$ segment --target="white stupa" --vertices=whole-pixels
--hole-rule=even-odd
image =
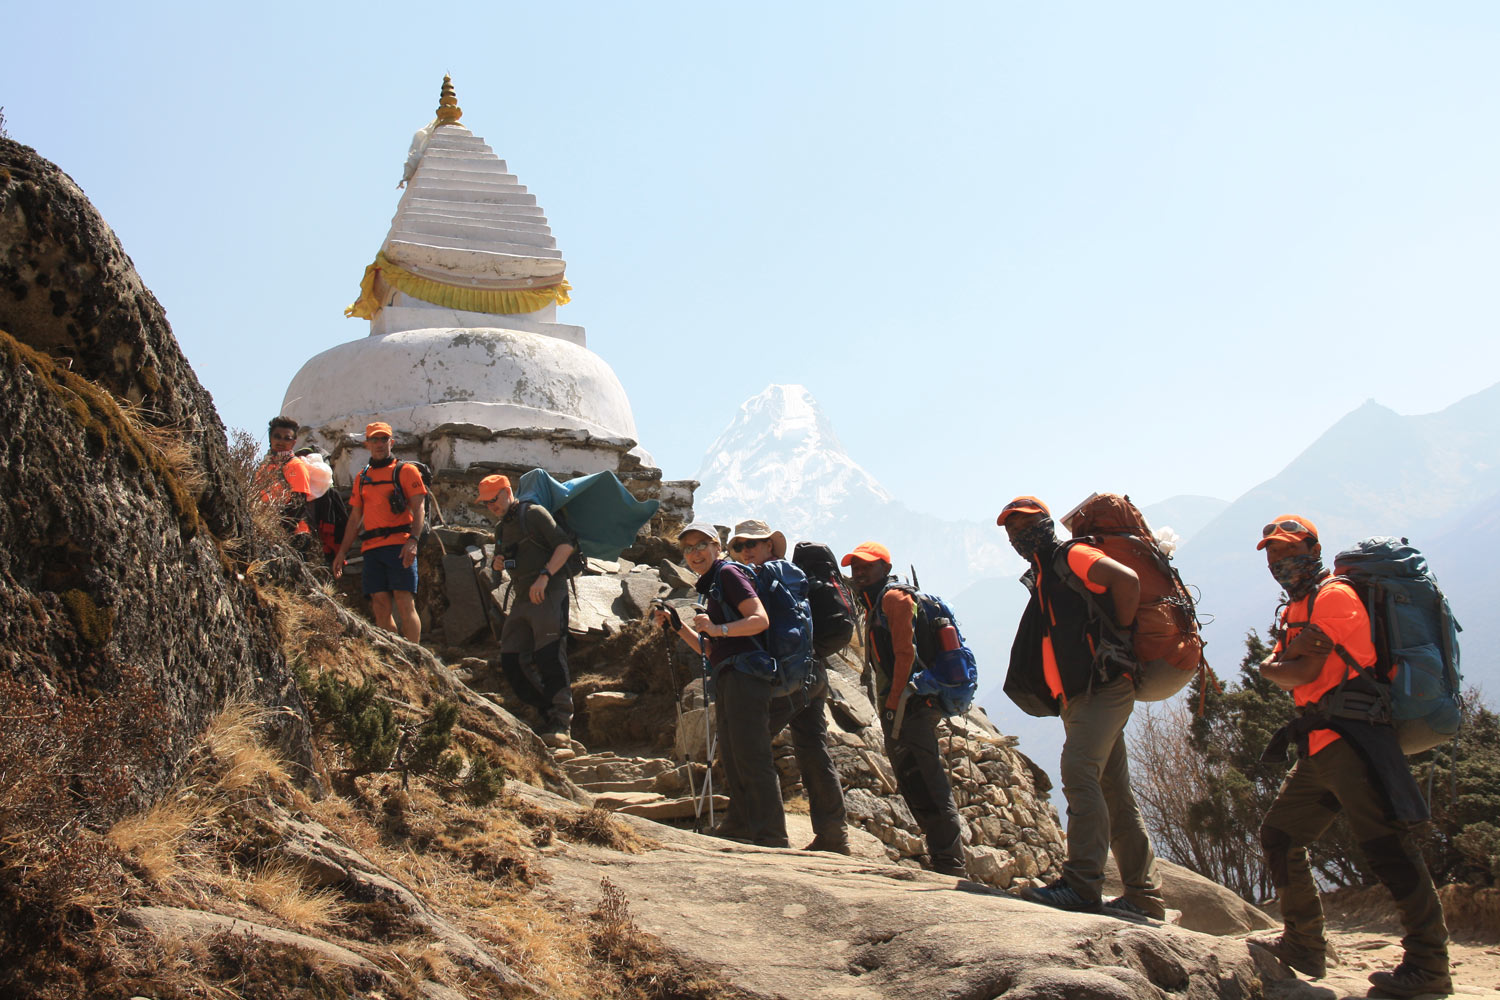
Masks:
[[[380,252],[366,271],[359,298],[345,314],[370,321],[370,335],[327,350],[308,361],[289,384],[282,410],[312,432],[330,455],[342,483],[366,461],[361,439],[366,423],[381,419],[394,427],[398,452],[415,452],[436,469],[471,471],[488,468],[541,466],[561,475],[650,467],[650,457],[637,446],[635,423],[626,393],[608,364],[588,349],[583,328],[556,323],[557,306],[570,301],[564,261],[537,201],[484,141],[464,127],[450,78],[445,76],[436,120],[416,134],[406,163],[403,194]]]

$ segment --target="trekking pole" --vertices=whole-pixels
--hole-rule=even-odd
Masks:
[[[698,633],[704,700],[705,744],[706,767],[704,793],[707,803],[710,830],[715,823],[712,784],[712,770],[715,753],[714,736],[712,730],[712,700],[710,694],[710,665],[707,652],[709,639],[706,633]],[[702,810],[701,800],[695,810],[695,819],[701,819]]]

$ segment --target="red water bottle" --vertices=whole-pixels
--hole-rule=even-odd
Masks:
[[[949,652],[956,650],[960,647],[960,641],[958,631],[951,621],[945,621],[940,627],[938,633],[939,644],[942,651]]]

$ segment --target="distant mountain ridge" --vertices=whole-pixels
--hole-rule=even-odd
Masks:
[[[1263,523],[1288,512],[1307,516],[1317,525],[1328,564],[1338,551],[1370,535],[1402,535],[1424,551],[1466,630],[1461,639],[1465,679],[1485,687],[1491,698],[1500,693],[1500,629],[1491,624],[1495,588],[1491,566],[1500,519],[1500,387],[1499,383],[1433,414],[1403,416],[1371,400],[1347,414],[1275,475],[1236,500],[1179,549],[1175,559],[1184,578],[1203,592],[1200,611],[1215,618],[1205,631],[1209,658],[1222,673],[1239,663],[1246,629],[1267,630],[1280,593],[1267,571],[1263,554],[1255,549]]]

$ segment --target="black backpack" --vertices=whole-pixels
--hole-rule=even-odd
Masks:
[[[427,492],[424,496],[424,518],[422,536],[424,540],[434,527],[444,523],[442,512],[432,491],[432,471],[426,464],[419,461],[405,462],[397,458],[393,464],[391,485],[393,490],[390,499],[392,511],[405,511],[408,499],[400,481],[400,473],[402,464],[409,464],[417,468]],[[361,539],[401,531],[400,527],[361,533]],[[372,487],[376,485],[369,475],[369,465],[361,473],[363,486]]]
[[[804,541],[795,546],[791,560],[808,577],[808,592],[813,628],[813,655],[821,659],[833,655],[846,647],[853,637],[856,625],[853,601],[845,585],[838,562],[830,548],[824,544]]]

